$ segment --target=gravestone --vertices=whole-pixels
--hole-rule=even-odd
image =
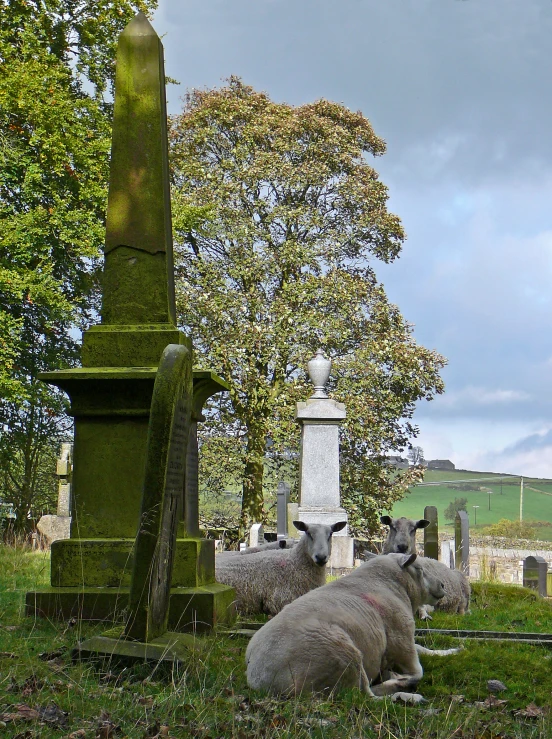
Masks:
[[[432,559],[439,560],[438,518],[438,512],[436,506],[426,506],[424,509],[424,519],[430,521],[430,525],[423,529],[424,537],[424,556]]]
[[[135,545],[128,614],[124,630],[114,629],[77,646],[76,655],[81,658],[96,655],[108,655],[133,656],[139,659],[173,660],[181,658],[190,642],[180,634],[172,634],[167,631],[172,576],[178,524],[181,516],[182,494],[185,485],[187,448],[189,440],[193,397],[192,383],[191,352],[183,345],[169,345],[163,352],[155,382],[149,424],[141,512]]]
[[[290,486],[285,481],[281,481],[278,483],[277,494],[277,540],[286,539],[288,536],[288,519],[287,514],[290,490]]]
[[[530,556],[525,558],[523,562],[523,586],[536,590],[542,597],[547,597],[547,572],[548,566],[546,561],[542,556]]]
[[[249,536],[249,548],[256,547],[265,543],[264,537],[264,533],[263,524],[258,523],[251,525]]]
[[[464,511],[457,511],[455,519],[455,569],[459,569],[467,576],[469,576],[469,521],[468,514]]]
[[[63,442],[61,445],[60,456],[57,460],[56,465],[56,474],[58,478],[58,494],[57,515],[45,515],[41,517],[37,524],[37,528],[41,535],[45,537],[49,544],[61,539],[68,539],[70,536],[70,526],[71,522],[70,511],[71,478],[72,470],[72,450],[73,444],[69,442]]]
[[[339,446],[339,427],[346,416],[345,405],[329,398],[324,388],[331,372],[331,361],[325,358],[320,349],[308,364],[308,372],[314,387],[314,394],[305,402],[298,402],[296,408],[296,421],[301,425],[301,445],[299,487],[299,501],[298,518],[303,522],[330,525],[347,519],[347,514],[340,501]],[[354,564],[354,541],[348,534],[347,525],[343,530],[335,533],[332,538],[332,552],[329,564],[335,568],[352,568]]]
[[[122,33],[118,43],[102,298],[101,323],[83,332],[82,367],[42,374],[40,378],[61,388],[69,395],[75,425],[70,539],[53,543],[51,557],[51,587],[27,593],[26,613],[63,618],[75,617],[113,620],[128,604],[134,543],[140,515],[151,404],[159,361],[166,346],[173,343],[192,351],[191,341],[176,326],[163,45],[144,14],[139,12]],[[197,521],[190,519],[178,532],[184,535],[189,529],[194,535],[177,538],[169,618],[173,628],[207,627],[230,616],[231,589],[214,582],[214,543],[199,536]],[[212,372],[194,373],[194,412],[197,421],[205,398],[228,387]],[[186,516],[185,488],[180,490],[179,518]]]

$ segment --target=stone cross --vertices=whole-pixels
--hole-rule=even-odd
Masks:
[[[56,464],[56,473],[59,479],[58,486],[58,498],[57,515],[67,517],[71,515],[70,509],[71,503],[71,485],[72,463],[72,457],[73,443],[64,441],[61,445],[61,452]]]

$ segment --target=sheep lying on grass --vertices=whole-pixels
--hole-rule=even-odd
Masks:
[[[264,551],[278,549],[290,549],[299,541],[292,539],[282,539],[272,542],[270,542],[247,548],[239,551],[240,556],[257,553]]]
[[[451,569],[441,562],[423,556],[420,560],[425,570],[442,580],[445,590],[445,596],[438,602],[437,609],[462,615],[468,610],[471,590],[468,579],[461,571]],[[389,526],[389,532],[383,547],[383,553],[396,552],[411,553],[416,551],[416,530],[426,526],[430,523],[424,519],[416,521],[404,517],[392,519],[388,516],[382,516],[380,519],[382,523]],[[419,617],[425,620],[431,619],[430,612],[434,609],[430,606],[422,606],[418,613]]]
[[[253,635],[246,652],[247,680],[250,688],[265,690],[275,694],[292,694],[357,687],[372,697],[388,695],[415,703],[422,701],[422,696],[405,692],[415,687],[424,674],[417,653],[432,653],[431,649],[417,648],[414,642],[415,626],[413,612],[424,603],[434,604],[445,594],[441,582],[431,574],[426,574],[415,555],[392,554],[385,556],[374,556],[351,573],[299,597]],[[378,684],[372,684],[383,672],[389,678]],[[441,650],[448,654],[459,650]]]
[[[217,555],[215,559],[215,572],[217,581],[234,587],[236,594],[236,606],[241,614],[264,613],[275,615],[286,605],[305,593],[324,584],[326,575],[325,566],[331,554],[331,538],[333,533],[346,527],[346,522],[340,522],[330,526],[319,524],[308,525],[297,520],[294,524],[297,529],[304,532],[298,544],[290,549],[270,549],[258,552],[245,557],[235,553]]]

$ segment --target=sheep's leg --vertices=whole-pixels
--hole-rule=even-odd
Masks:
[[[424,647],[416,643],[416,650],[418,655],[422,654],[427,655],[442,656],[446,656],[460,652],[463,648],[463,645],[457,648],[453,648],[440,650],[435,650]]]
[[[419,660],[416,646],[413,642],[411,646],[405,650],[405,651],[395,663],[400,672],[391,672],[389,679],[385,680],[381,683],[371,687],[372,691],[377,695],[391,695],[400,691],[410,691],[417,686],[423,675],[423,669]]]
[[[418,617],[422,620],[432,620],[431,612],[434,610],[434,607],[430,605],[423,605],[418,608]]]

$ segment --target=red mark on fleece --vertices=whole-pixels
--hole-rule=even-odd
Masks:
[[[374,596],[368,593],[365,593],[360,596],[365,602],[371,606],[381,615],[385,615],[385,609],[379,600]]]
[[[283,569],[286,568],[287,564],[287,560],[285,559],[280,559],[277,561],[277,565],[281,568]]]

